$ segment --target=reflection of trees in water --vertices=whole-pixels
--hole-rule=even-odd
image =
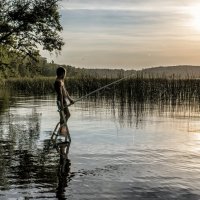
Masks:
[[[7,130],[8,135],[9,133],[9,138],[10,138],[14,141],[16,146],[17,146],[17,149],[27,149],[31,150],[35,148],[40,135],[40,131],[41,117],[36,108],[34,107],[33,107],[30,113],[30,109],[25,110],[24,112],[28,112],[23,114],[22,113],[18,113],[16,112],[10,113],[7,119],[8,120],[7,123],[8,125]]]
[[[6,111],[9,107],[10,106],[9,102],[10,100],[10,96],[9,91],[1,90],[0,91],[0,186],[5,186],[3,187],[7,188],[9,184],[8,181],[9,181],[5,176],[8,171],[7,166],[10,166],[12,162],[12,160],[6,158],[11,157],[14,151],[14,143],[12,139],[12,137],[7,138],[8,134],[8,130],[4,130],[9,128],[8,127],[6,122],[5,121],[5,117],[7,118],[9,117],[9,113],[7,112],[6,114]],[[4,134],[6,134],[6,138],[8,139],[4,140],[5,135]]]
[[[57,156],[55,156],[55,149],[51,149],[47,153],[46,149],[38,149],[32,150],[24,149],[16,150],[13,144],[9,143],[4,145],[3,151],[0,151],[0,181],[1,190],[8,190],[14,186],[14,188],[18,188],[27,189],[33,186],[30,185],[37,185],[42,187],[42,190],[55,190],[57,184],[56,179],[57,181],[57,164],[59,161]],[[36,187],[39,192],[41,192],[39,188]],[[13,149],[9,149],[10,146]]]
[[[6,111],[7,108],[8,110],[9,104],[10,95],[8,91],[1,91],[0,89],[0,114]]]
[[[49,184],[51,184],[53,189],[56,185],[55,181],[57,176],[56,171],[56,165],[52,159],[51,155],[43,154],[45,153],[41,150],[35,150],[35,152],[30,151],[26,150],[17,150],[13,151],[12,155],[6,155],[5,162],[6,162],[10,161],[4,165],[4,170],[7,174],[1,175],[1,180],[7,180],[1,185],[3,189],[9,189],[9,186],[13,185],[17,188],[20,187],[25,188],[30,187],[27,185],[32,184],[39,184],[43,185],[44,188],[50,188]],[[5,157],[5,153],[3,153],[4,158]],[[7,181],[7,184],[4,183]]]
[[[54,183],[57,176],[56,171],[56,165],[52,162],[52,158],[54,154],[47,152],[45,148],[43,149],[38,149],[37,144],[39,140],[40,132],[41,117],[37,110],[38,109],[34,107],[23,110],[24,113],[17,113],[13,107],[12,109],[3,116],[0,121],[1,125],[0,132],[0,185],[4,189],[9,189],[10,186],[14,184],[17,187],[22,187],[26,188],[28,184],[37,184]],[[47,144],[49,142],[44,141],[44,147],[46,142]]]

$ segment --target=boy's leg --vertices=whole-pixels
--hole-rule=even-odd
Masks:
[[[55,141],[57,138],[57,129],[60,123],[59,121],[54,129],[54,131],[52,133],[51,139],[53,142],[53,138],[55,134]]]
[[[71,143],[71,139],[68,127],[67,122],[70,116],[70,113],[68,108],[67,105],[64,109],[64,111],[61,111],[61,116],[62,122],[61,120],[62,124],[64,124],[66,131],[65,129],[66,134],[65,138],[66,142],[68,137],[69,141],[69,143]]]
[[[69,119],[71,115],[69,110],[67,106],[65,106],[64,111],[66,121],[68,121],[68,119]]]

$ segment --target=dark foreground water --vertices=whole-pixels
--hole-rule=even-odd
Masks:
[[[96,102],[88,101],[80,102],[70,107],[72,115],[69,122],[71,132],[72,142],[68,158],[65,152],[66,144],[60,144],[56,150],[50,139],[52,132],[59,119],[54,97],[46,96],[37,98],[20,96],[9,98],[5,95],[1,95],[0,104],[0,199],[18,200],[39,199],[68,199],[72,200],[101,199],[117,199],[121,200],[146,199],[165,199],[196,200],[200,198],[200,118],[198,105],[188,104],[176,106],[161,104],[143,104],[125,105],[119,102],[111,103],[107,101]],[[63,138],[58,139],[62,143]]]

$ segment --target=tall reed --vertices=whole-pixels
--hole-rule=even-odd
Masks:
[[[101,98],[105,96],[112,99],[117,98],[127,102],[131,101],[140,102],[156,102],[163,101],[161,102],[179,103],[190,100],[194,99],[200,101],[200,80],[196,79],[189,79],[161,78],[143,77],[138,75],[138,76],[132,78],[128,78],[93,95],[95,97]],[[15,90],[37,95],[44,94],[55,94],[54,87],[53,85],[56,78],[52,77],[48,78],[42,77],[32,78],[11,79],[5,80],[1,87]],[[66,78],[66,87],[70,94],[80,97],[87,94],[116,80],[111,78],[100,78],[96,77],[82,76],[83,77],[71,78]]]

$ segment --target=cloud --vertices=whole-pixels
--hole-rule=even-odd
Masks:
[[[62,23],[64,30],[62,34],[66,43],[60,56],[54,60],[57,62],[85,67],[102,67],[111,66],[115,67],[128,66],[139,67],[174,64],[194,64],[200,60],[198,53],[200,49],[198,45],[200,41],[199,35],[192,27],[188,25],[191,18],[188,8],[192,5],[190,0],[181,0],[177,1],[171,0],[166,1],[162,0],[74,0],[63,0],[61,7]],[[193,5],[198,1],[192,1]]]
[[[188,6],[189,2],[188,0],[181,0],[177,1],[171,0],[166,1],[162,0],[147,0],[149,1],[143,0],[100,0],[102,1],[96,0],[66,0],[62,2],[61,7],[62,9],[69,10],[128,10],[133,11],[138,10],[143,11],[150,10],[154,10],[154,11],[162,9],[163,10],[171,10],[174,8]],[[196,0],[192,2],[199,2]]]

